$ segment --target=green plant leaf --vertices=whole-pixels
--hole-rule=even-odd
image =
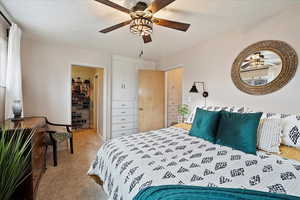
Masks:
[[[183,117],[189,113],[189,106],[186,104],[182,104],[178,106],[178,111],[179,115],[181,115]]]
[[[10,200],[17,187],[30,175],[29,173],[31,150],[32,152],[31,140],[36,130],[26,131],[20,128],[16,128],[15,131],[11,131],[5,130],[0,129],[0,190],[0,200]]]

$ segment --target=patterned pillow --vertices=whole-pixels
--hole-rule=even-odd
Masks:
[[[300,116],[292,115],[294,116],[290,116],[283,118],[284,122],[283,139],[283,144],[285,144],[289,146],[293,146],[297,148],[300,148]]]
[[[274,119],[281,119],[283,122],[283,133],[282,144],[295,147],[300,149],[300,116],[298,115],[279,114],[269,113],[264,113],[263,117],[261,118]]]
[[[233,112],[240,113],[255,113],[253,110],[247,107],[241,106],[235,106]]]
[[[193,110],[190,114],[186,121],[185,122],[185,123],[192,124],[194,120],[197,108],[204,109],[207,107],[203,105],[201,106],[195,106]]]
[[[224,110],[230,112],[234,112],[234,106],[206,106],[203,105],[199,106],[195,106],[195,107],[185,122],[185,123],[192,124],[194,120],[197,108],[198,108],[209,111],[219,111]]]
[[[211,111],[220,111],[222,110],[230,112],[234,112],[234,108],[236,107],[233,106],[208,106],[207,105],[206,110]]]
[[[262,119],[258,128],[257,135],[257,148],[271,153],[280,153],[280,151],[279,147],[281,142],[281,138],[283,130],[283,121],[280,119]]]

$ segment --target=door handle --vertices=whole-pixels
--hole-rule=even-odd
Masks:
[[[143,108],[139,108],[140,111],[143,111]]]

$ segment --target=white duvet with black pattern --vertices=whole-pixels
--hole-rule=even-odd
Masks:
[[[269,155],[259,151],[257,156],[244,153],[225,146],[216,145],[201,139],[189,136],[185,130],[172,127],[170,128],[117,138],[105,143],[100,149],[95,160],[92,164],[88,174],[99,176],[104,182],[104,189],[110,200],[131,200],[142,189],[149,186],[168,185],[180,184],[202,186],[234,188],[243,188],[261,191],[287,194],[291,195],[300,196],[300,163],[295,161],[287,160],[275,155]]]

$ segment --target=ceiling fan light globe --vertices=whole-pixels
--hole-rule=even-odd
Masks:
[[[130,29],[131,33],[141,36],[146,36],[152,34],[153,30],[153,23],[150,19],[139,17],[141,18],[136,18],[131,21],[130,25]]]
[[[130,15],[131,18],[134,19],[139,18],[143,18],[152,19],[153,15],[151,11],[134,11],[136,12],[131,12]]]

